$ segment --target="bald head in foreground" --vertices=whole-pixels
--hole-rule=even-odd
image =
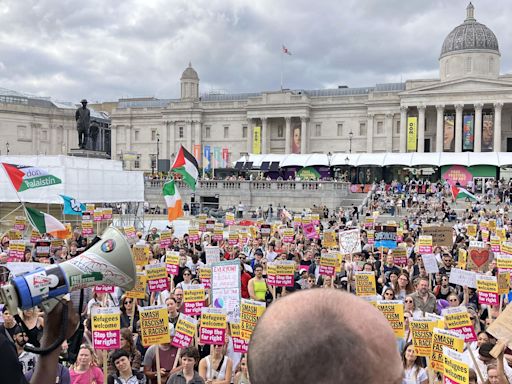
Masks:
[[[258,322],[251,339],[248,354],[248,362],[251,384],[291,384],[304,383],[327,384],[361,383],[398,384],[402,383],[403,371],[394,333],[384,316],[370,304],[350,294],[336,290],[324,289],[312,289],[294,293],[281,299],[271,305]]]

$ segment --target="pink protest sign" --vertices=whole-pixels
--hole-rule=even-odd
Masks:
[[[310,223],[304,224],[303,225],[303,229],[305,236],[309,239],[318,239],[319,237],[319,235],[316,230],[315,226],[311,221]]]
[[[183,348],[187,347],[192,343],[197,327],[198,320],[194,318],[186,315],[181,312],[175,329],[175,334],[172,339],[171,345],[172,345],[178,348]]]
[[[120,310],[117,308],[102,308],[96,307],[92,309],[92,329],[93,345],[94,349],[103,350],[111,350],[120,348]]]
[[[111,285],[97,285],[99,286],[95,286],[94,289],[95,293],[114,293],[115,287]]]
[[[218,308],[211,308],[203,307],[201,315],[200,338],[199,344],[206,344],[223,345],[225,342],[227,322],[227,316],[225,310]]]

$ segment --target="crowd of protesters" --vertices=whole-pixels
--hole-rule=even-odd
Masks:
[[[150,263],[164,262],[167,251],[177,251],[180,256],[179,273],[173,277],[172,290],[150,295],[137,302],[117,287],[113,294],[95,293],[93,289],[85,289],[82,309],[78,307],[78,293],[72,297],[83,324],[83,330],[63,344],[58,373],[58,383],[100,383],[104,381],[104,373],[101,367],[104,352],[91,347],[91,308],[118,306],[121,311],[121,348],[108,353],[108,383],[157,383],[156,353],[160,360],[160,377],[164,383],[248,384],[251,380],[251,368],[246,355],[234,352],[231,338],[227,337],[225,345],[213,346],[197,344],[179,351],[168,343],[147,348],[141,344],[138,306],[164,304],[168,309],[171,337],[183,306],[183,284],[200,283],[199,271],[206,264],[205,247],[215,245],[220,246],[221,260],[239,260],[241,268],[240,282],[242,298],[265,302],[268,306],[297,291],[316,289],[341,290],[355,294],[355,271],[367,271],[375,273],[377,294],[380,300],[402,300],[404,307],[406,337],[396,339],[396,353],[401,354],[404,373],[403,383],[426,383],[440,380],[440,376],[428,369],[424,358],[416,356],[408,329],[410,319],[422,317],[427,313],[441,314],[444,308],[465,306],[479,339],[466,346],[466,353],[471,349],[477,359],[471,361],[470,383],[512,383],[512,351],[504,349],[497,360],[490,353],[497,340],[486,330],[508,304],[510,296],[506,295],[500,305],[479,304],[476,289],[449,283],[451,270],[460,266],[460,250],[468,250],[471,241],[483,241],[491,249],[488,235],[493,235],[493,229],[504,229],[507,240],[512,227],[509,210],[511,184],[503,181],[487,184],[484,192],[474,201],[455,200],[447,184],[413,181],[403,184],[396,182],[376,185],[365,213],[354,207],[329,212],[324,206],[317,225],[319,238],[308,238],[301,228],[294,226],[292,214],[280,207],[275,214],[265,217],[273,226],[270,235],[263,236],[258,229],[259,222],[253,222],[255,229],[245,240],[231,246],[227,239],[215,242],[211,232],[203,231],[199,240],[190,242],[188,233],[174,237],[168,247],[160,247],[160,230],[152,227],[148,233],[137,232],[136,244],[150,246]],[[19,326],[7,308],[3,307],[3,324],[0,329],[11,342],[25,375],[30,378],[38,359],[37,355],[24,351],[23,347],[29,341],[35,345],[40,340],[45,326],[42,311],[37,307],[20,313],[29,331]],[[339,232],[353,228],[360,228],[361,251],[344,257],[340,270],[333,276],[324,276],[319,272],[321,255],[331,251],[323,242],[323,233],[328,230]],[[407,256],[406,265],[396,265],[392,249],[372,246],[368,235],[372,228],[365,225],[366,219],[370,218],[399,227]],[[453,228],[451,246],[434,246],[433,251],[440,270],[435,274],[427,274],[417,241],[425,227],[444,224]],[[272,290],[267,281],[268,262],[290,260],[295,262],[294,286]],[[87,248],[87,240],[77,227],[69,241],[44,258],[37,258],[38,262],[59,263],[77,256]],[[0,265],[4,284],[7,279],[5,264],[8,258],[10,240],[7,234],[0,239]],[[486,270],[478,271],[491,276],[497,276],[496,255],[491,252],[491,260]],[[283,232],[284,228],[295,228],[293,242],[284,242]],[[27,247],[24,261],[36,261],[34,251]],[[304,218],[311,214],[308,208],[296,214]],[[476,233],[469,233],[468,225],[476,225]],[[344,356],[332,356],[333,361]]]

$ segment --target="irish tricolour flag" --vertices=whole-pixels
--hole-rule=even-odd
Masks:
[[[61,184],[61,180],[55,176],[50,174],[45,170],[37,167],[3,163],[2,164],[17,192],[21,192],[26,190],[54,185]]]
[[[171,171],[182,175],[183,180],[191,189],[195,190],[197,181],[199,174],[199,167],[197,161],[194,156],[187,151],[182,145],[179,151],[171,168]]]
[[[182,216],[183,216],[182,202],[180,194],[175,184],[175,180],[171,180],[165,183],[163,189],[163,194],[166,202],[168,213],[168,220],[172,221]]]
[[[50,215],[29,207],[25,207],[26,215],[28,220],[31,224],[38,232],[42,234],[47,233],[55,237],[60,238],[65,238],[67,231],[66,226],[54,217]]]
[[[477,201],[477,197],[473,194],[464,188],[455,186],[452,186],[451,189],[454,199],[463,199],[467,198],[471,200],[472,201]]]

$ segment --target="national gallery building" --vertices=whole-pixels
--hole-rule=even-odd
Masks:
[[[236,94],[199,94],[199,75],[190,64],[181,75],[181,97],[177,99],[158,99],[154,98],[120,99],[112,112],[112,159],[131,159],[125,168],[148,170],[155,166],[157,159],[171,159],[182,144],[199,159],[202,167],[224,167],[246,154],[285,154],[405,152],[512,152],[512,75],[500,75],[500,51],[497,37],[488,27],[476,20],[474,7],[470,2],[462,23],[449,32],[440,46],[439,65],[439,78],[414,80],[398,83],[377,84],[371,87],[310,90],[299,89]]]

